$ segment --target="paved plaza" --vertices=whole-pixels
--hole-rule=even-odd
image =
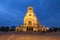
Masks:
[[[19,33],[15,32],[0,32],[0,40],[60,40],[60,32],[50,32],[48,33],[49,32],[44,33],[36,32],[17,32]]]

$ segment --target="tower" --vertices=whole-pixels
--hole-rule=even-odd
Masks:
[[[28,7],[27,13],[26,14],[24,18],[24,24],[27,28],[29,26],[32,27],[30,26],[36,27],[37,23],[37,17],[36,17],[32,7]]]

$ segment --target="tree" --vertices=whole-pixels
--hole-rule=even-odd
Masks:
[[[54,28],[55,33],[57,30],[57,28]]]
[[[16,26],[15,28],[15,26],[11,26],[11,31],[15,31]]]
[[[1,32],[1,28],[0,26],[0,30]]]
[[[9,26],[5,27],[5,31],[9,31],[9,27],[7,27]]]
[[[5,27],[3,25],[1,28],[1,31],[5,31]]]

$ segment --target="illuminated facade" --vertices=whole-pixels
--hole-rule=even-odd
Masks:
[[[28,32],[33,31],[41,31],[39,32],[44,31],[46,31],[46,27],[40,25],[40,24],[37,19],[37,17],[36,17],[32,7],[28,7],[28,9],[25,17],[24,18],[24,24],[20,26],[16,27],[16,31],[20,32],[21,31],[27,32],[28,30]]]

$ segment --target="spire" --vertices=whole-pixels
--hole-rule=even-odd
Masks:
[[[29,6],[27,12],[28,13],[25,15],[30,16],[32,15],[33,17],[35,15],[33,9],[33,7],[31,6]]]
[[[31,7],[28,7],[28,12],[31,13],[32,12],[33,14],[33,7],[29,6]]]

